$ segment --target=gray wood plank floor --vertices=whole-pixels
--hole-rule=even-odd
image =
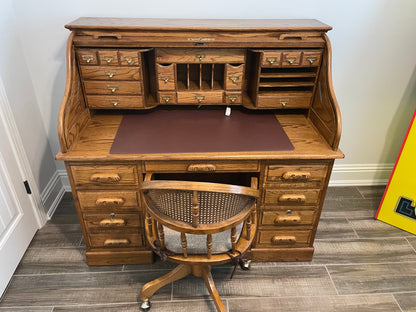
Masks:
[[[312,262],[266,263],[254,263],[248,272],[238,271],[232,280],[228,279],[232,268],[230,264],[213,268],[213,276],[221,296],[229,312],[260,311],[304,312],[349,311],[385,311],[416,312],[416,236],[373,219],[385,187],[333,187],[329,188],[315,242],[315,254]],[[140,311],[136,299],[141,286],[147,282],[168,272],[175,265],[157,260],[154,264],[89,267],[85,261],[85,249],[71,194],[67,193],[64,197],[52,219],[36,235],[24,256],[0,302],[0,311],[33,311],[37,312],[80,311]],[[178,311],[216,311],[202,280],[190,276],[159,290],[153,297],[151,311],[173,312]]]

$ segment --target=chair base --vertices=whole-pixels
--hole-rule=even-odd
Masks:
[[[226,308],[221,300],[212,277],[211,270],[211,266],[203,264],[194,265],[186,264],[179,264],[176,268],[171,271],[163,276],[152,281],[144,285],[141,290],[140,297],[143,306],[142,311],[149,311],[150,307],[150,303],[149,299],[156,291],[162,287],[175,281],[183,278],[192,273],[195,277],[200,277],[203,279],[212,299],[213,299],[218,312],[226,312]]]

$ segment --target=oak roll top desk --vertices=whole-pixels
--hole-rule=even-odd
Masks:
[[[160,179],[176,179],[211,180],[244,185],[254,176],[258,178],[258,186],[261,195],[257,202],[258,230],[250,254],[255,261],[307,261],[312,259],[314,239],[334,160],[344,156],[338,148],[341,130],[340,112],[333,90],[331,74],[331,47],[326,32],[332,28],[316,20],[202,20],[103,18],[80,18],[65,26],[71,31],[67,46],[67,82],[58,122],[58,128],[61,150],[56,157],[65,163],[86,246],[86,258],[89,265],[148,263],[153,261],[153,253],[148,248],[144,233],[145,214],[141,200],[140,189],[145,173],[152,173]],[[224,120],[232,120],[237,112],[249,118],[273,116],[287,137],[292,148],[280,150],[240,148],[216,151],[170,150],[167,144],[166,150],[151,152],[144,143],[127,152],[113,151],[124,121],[129,118],[139,118],[134,126],[142,126],[140,131],[127,130],[127,147],[132,146],[145,135],[150,136],[157,134],[161,124],[151,122],[147,125],[139,121],[166,112],[178,114],[219,112]],[[246,127],[254,142],[279,140],[272,133],[258,131],[248,118]],[[187,140],[173,135],[166,140],[179,147]],[[190,146],[203,146],[205,139],[192,138]],[[224,116],[225,107],[232,107],[231,117]]]

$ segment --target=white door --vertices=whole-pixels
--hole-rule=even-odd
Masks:
[[[14,121],[10,112],[9,106],[2,82],[0,78],[0,296],[3,294],[16,268],[35,233],[41,224],[41,220],[38,214],[31,196],[27,194],[24,184],[24,172],[28,169],[23,167],[21,157],[15,144],[20,142],[16,133]]]

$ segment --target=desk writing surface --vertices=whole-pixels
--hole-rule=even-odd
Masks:
[[[124,115],[110,151],[111,154],[196,153],[235,152],[266,151],[278,151],[293,150],[294,148],[274,114],[265,113],[247,113],[234,109],[230,116],[225,116],[224,110],[158,110],[149,113]]]

